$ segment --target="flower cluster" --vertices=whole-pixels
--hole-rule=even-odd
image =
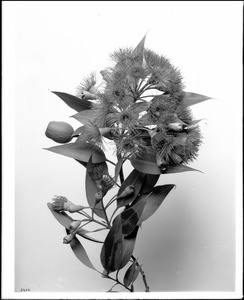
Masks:
[[[56,141],[68,141],[76,136],[78,142],[88,143],[96,147],[103,148],[104,138],[113,141],[116,148],[116,154],[120,157],[128,159],[134,156],[142,156],[146,153],[153,154],[159,167],[164,170],[169,166],[187,163],[196,158],[201,141],[201,136],[198,124],[193,118],[190,110],[183,100],[185,92],[180,71],[172,65],[168,59],[144,47],[145,36],[135,49],[127,48],[119,49],[110,55],[114,65],[101,71],[102,78],[100,83],[96,74],[92,73],[85,78],[77,88],[77,97],[84,101],[88,101],[91,108],[88,115],[83,110],[79,120],[84,124],[71,135],[73,131],[66,125],[59,129],[58,138],[55,137],[57,128],[47,135]]]
[[[201,143],[201,134],[198,126],[194,121],[190,110],[182,101],[184,93],[183,88],[182,78],[179,70],[174,67],[167,58],[161,56],[150,50],[144,49],[145,37],[135,49],[120,49],[111,54],[111,58],[115,62],[114,66],[106,69],[101,72],[105,84],[102,90],[95,89],[96,84],[94,74],[88,79],[86,79],[86,86],[92,87],[97,91],[95,96],[96,100],[92,102],[92,108],[96,116],[92,121],[97,127],[113,128],[106,137],[114,141],[118,155],[128,158],[133,155],[137,155],[141,156],[145,153],[154,153],[158,166],[164,169],[169,165],[177,165],[183,163],[187,163],[196,158],[199,147]]]

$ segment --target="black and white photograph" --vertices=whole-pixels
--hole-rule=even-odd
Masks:
[[[243,265],[243,159],[243,1],[2,1],[2,8],[2,250],[2,299],[242,299]]]

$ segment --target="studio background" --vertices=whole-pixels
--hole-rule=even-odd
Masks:
[[[28,289],[33,292],[99,292],[108,290],[112,283],[80,263],[67,245],[62,244],[64,229],[52,216],[46,205],[55,194],[63,195],[74,202],[85,201],[85,169],[72,159],[43,150],[57,144],[44,136],[49,121],[66,121],[76,128],[81,124],[69,116],[76,113],[50,91],[59,91],[75,94],[76,88],[84,76],[94,70],[99,71],[110,65],[109,54],[119,47],[136,46],[148,30],[145,46],[169,58],[173,65],[181,69],[187,91],[210,96],[214,99],[191,107],[195,119],[206,119],[200,124],[204,140],[198,158],[190,166],[203,172],[190,172],[160,176],[159,184],[174,183],[178,187],[172,191],[152,218],[145,222],[139,232],[134,253],[143,265],[151,291],[235,291],[235,225],[237,165],[236,160],[240,139],[241,111],[242,21],[242,3],[232,2],[98,2],[14,2],[4,5],[3,16],[6,24],[12,24],[14,29],[7,39],[7,31],[3,32],[7,41],[12,40],[14,48],[13,75],[11,88],[14,92],[14,99],[5,99],[4,106],[9,101],[14,101],[15,107],[15,290]],[[99,247],[85,241],[84,245],[93,263],[99,267]],[[135,285],[135,290],[144,291],[140,278]]]

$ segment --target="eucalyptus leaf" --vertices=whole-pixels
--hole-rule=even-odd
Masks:
[[[129,267],[126,272],[124,276],[123,282],[126,287],[130,287],[128,286],[133,283],[134,276],[136,268],[136,261],[134,261]]]
[[[90,109],[92,104],[89,101],[81,99],[75,96],[71,95],[67,93],[61,92],[53,91],[51,92],[55,94],[59,97],[70,107],[78,112],[84,110]]]
[[[122,157],[120,157],[117,163],[115,168],[115,172],[114,181],[117,182],[119,174],[121,170],[124,160]]]
[[[205,96],[200,94],[189,92],[184,92],[183,100],[182,100],[184,105],[188,107],[189,106],[197,104],[207,100],[212,99],[211,97]]]
[[[77,136],[85,132],[85,127],[83,126],[78,127],[73,133],[72,136],[73,137]]]
[[[130,160],[133,167],[137,170],[142,173],[149,174],[158,175],[162,174],[162,173],[159,167],[157,166],[156,159],[155,155],[151,154],[152,153],[148,153],[144,155],[143,156],[143,157],[136,156],[132,156]]]
[[[138,223],[145,206],[147,201],[147,196],[143,195],[142,194],[139,198],[139,200],[134,204],[122,212],[121,215],[122,227],[122,231],[123,235],[127,235],[131,234],[136,227]]]
[[[105,215],[103,210],[102,207],[101,203],[99,203],[95,206],[95,199],[95,195],[99,190],[94,181],[95,180],[92,180],[88,172],[86,172],[86,178],[85,182],[86,194],[87,201],[89,205],[93,210],[96,215],[104,219],[105,219]],[[94,205],[95,207],[95,209],[94,210]]]
[[[78,142],[80,143],[72,143],[61,145],[56,146],[48,148],[43,148],[46,150],[62,155],[73,158],[80,161],[87,162],[88,162],[89,158],[93,152],[93,162],[96,163],[102,162],[106,160],[105,154],[104,153],[100,148],[96,147],[96,148],[92,145],[88,143],[82,142]]]
[[[145,194],[149,192],[154,187],[158,180],[160,175],[146,174],[140,191],[140,194]]]
[[[185,172],[192,171],[196,171],[202,173],[202,171],[192,168],[182,164],[174,166],[167,166],[167,168],[165,172],[164,170],[164,174],[171,174]]]
[[[51,203],[47,203],[47,205],[51,212],[58,222],[66,228],[69,229],[70,225],[74,220],[68,215],[64,212],[59,212],[52,210],[51,205]]]
[[[154,214],[161,204],[168,194],[175,186],[176,185],[170,184],[166,184],[168,185],[163,185],[155,187],[152,190],[146,197],[146,202],[145,204],[139,220],[138,222],[138,226],[139,225],[144,221]],[[139,196],[138,202],[139,204],[141,200]],[[144,195],[140,197],[145,197],[145,195]]]
[[[137,55],[136,57],[136,61],[138,64],[138,65],[142,66],[143,62],[144,48],[145,41],[146,37],[146,33],[145,36],[143,38],[135,48],[133,52],[133,53]]]
[[[117,199],[117,206],[120,207],[125,206],[134,201],[140,191],[141,187],[145,177],[145,174],[140,173],[140,172],[135,169],[134,169],[125,180],[122,184],[118,192],[118,198],[122,192],[129,186],[132,185],[134,188],[134,193],[129,195],[126,197]]]
[[[84,110],[82,111],[81,111],[76,114],[71,116],[72,117],[79,121],[80,123],[84,124],[92,122],[97,118],[98,114],[98,112],[94,110]]]
[[[113,225],[105,239],[100,255],[100,257],[102,265],[107,272],[107,274],[114,271],[118,270],[120,267],[123,254],[122,247],[123,249],[122,240],[122,229],[120,216],[119,217],[118,215],[114,221]]]
[[[119,267],[119,269],[121,269],[127,264],[131,257],[133,253],[135,245],[137,233],[139,228],[140,227],[136,226],[133,231],[132,231],[130,235],[127,236],[122,238],[122,252],[121,263]]]
[[[80,242],[77,238],[78,237],[74,237],[70,243],[71,248],[73,251],[75,255],[83,264],[92,269],[96,270],[92,263],[91,262],[84,248]]]

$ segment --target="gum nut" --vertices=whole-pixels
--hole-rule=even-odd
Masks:
[[[67,235],[63,238],[63,244],[69,244],[73,239],[75,235],[75,234],[72,233]]]
[[[61,143],[66,143],[71,141],[72,137],[72,135],[74,131],[73,127],[69,124],[65,122],[59,121],[51,121],[48,125],[46,131],[45,130],[45,135],[56,142]]]

